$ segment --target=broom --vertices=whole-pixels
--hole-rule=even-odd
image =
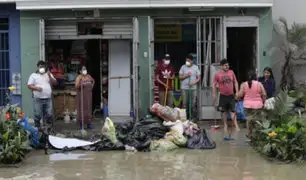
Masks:
[[[216,115],[217,110],[217,106],[215,106],[215,103],[217,102],[212,103],[214,104],[214,125],[211,125],[211,128],[215,130],[219,129],[220,126],[217,124]]]
[[[87,135],[87,133],[85,129],[84,128],[84,109],[83,105],[84,107],[83,102],[84,101],[83,98],[84,98],[83,95],[84,95],[83,92],[83,86],[81,83],[81,107],[82,111],[81,116],[82,116],[81,125],[81,134],[83,137]]]
[[[164,100],[164,104],[162,105],[166,106],[167,101],[168,87],[168,83],[169,79],[167,77],[166,82],[166,86]]]

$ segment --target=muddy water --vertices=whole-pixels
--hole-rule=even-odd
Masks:
[[[42,151],[37,152],[29,157],[21,168],[0,169],[0,176],[5,179],[14,179],[18,180],[33,179],[50,180],[54,179],[59,180],[70,180],[68,179],[89,180],[101,179],[108,180],[190,180],[274,180],[305,179],[306,166],[298,165],[282,165],[268,162],[250,148],[243,137],[243,132],[240,133],[236,141],[230,142],[225,142],[221,141],[222,134],[218,133],[212,135],[217,142],[217,149],[204,151],[180,149],[174,152],[160,153],[156,153],[152,152],[148,153],[135,153],[120,151],[96,152],[91,152],[77,151],[72,154],[62,154],[44,155]]]

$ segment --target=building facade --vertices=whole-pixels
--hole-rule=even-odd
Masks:
[[[170,53],[177,70],[184,62],[185,56],[190,53],[195,55],[196,62],[202,73],[202,77],[199,94],[199,110],[201,119],[211,119],[213,114],[210,91],[212,77],[214,70],[213,64],[224,58],[228,58],[242,80],[246,69],[254,69],[261,70],[270,63],[269,58],[265,54],[266,48],[272,37],[272,0],[237,0],[217,1],[213,3],[202,1],[140,1],[133,0],[123,2],[119,0],[111,1],[74,1],[54,1],[22,1],[15,3],[20,11],[21,39],[21,61],[22,83],[26,84],[28,77],[35,69],[37,60],[50,60],[49,51],[51,46],[63,46],[67,41],[79,42],[87,40],[94,44],[97,39],[97,45],[101,47],[96,59],[103,64],[87,64],[92,67],[99,66],[100,71],[97,76],[99,83],[100,95],[93,96],[103,103],[104,93],[108,93],[108,104],[110,113],[121,116],[133,114],[137,117],[146,112],[154,100],[153,93],[153,86],[154,62],[165,53]],[[22,102],[23,108],[27,114],[32,114],[32,101],[31,92],[23,84],[22,89]],[[181,100],[179,82],[175,82],[176,90],[175,102],[178,106]],[[103,80],[109,79],[107,88]],[[108,61],[104,63],[103,58],[107,56]],[[231,53],[239,50],[244,53]],[[107,64],[108,70],[102,68]],[[102,58],[104,46],[106,50]],[[243,57],[239,55],[248,52]],[[90,59],[95,59],[94,54]],[[98,46],[92,45],[92,49]]]
[[[21,99],[21,89],[20,91],[21,86],[20,75],[21,71],[20,48],[20,14],[18,10],[16,10],[15,4],[8,4],[0,2],[0,106],[6,105],[7,101],[6,94],[10,85],[14,85],[17,89],[13,92],[12,99],[12,103],[19,103],[20,105]]]

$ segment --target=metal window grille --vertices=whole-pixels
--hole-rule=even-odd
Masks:
[[[8,18],[0,18],[0,106],[4,106],[7,102],[6,101],[6,93],[8,89],[10,82],[10,74],[9,55],[9,22]]]

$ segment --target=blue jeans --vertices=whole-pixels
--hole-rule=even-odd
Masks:
[[[34,109],[34,119],[35,125],[36,127],[40,127],[40,121],[42,118],[44,123],[45,122],[49,124],[52,124],[52,110],[53,112],[52,100],[51,98],[45,99],[41,99],[35,98],[33,99]]]

